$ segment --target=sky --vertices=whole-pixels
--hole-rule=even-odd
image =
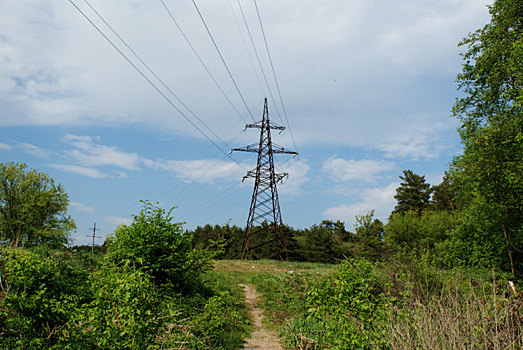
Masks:
[[[289,176],[277,186],[283,222],[295,228],[307,228],[324,220],[343,220],[348,230],[354,230],[355,216],[373,212],[384,223],[397,202],[394,198],[403,170],[410,169],[433,185],[439,184],[450,161],[463,150],[450,109],[460,93],[454,80],[462,65],[460,40],[490,21],[486,0],[175,0],[47,0],[1,0],[0,11],[0,162],[20,162],[49,175],[69,193],[69,213],[75,221],[74,244],[90,244],[96,223],[98,245],[121,224],[130,224],[141,207],[141,200],[149,200],[172,212],[174,220],[189,230],[208,224],[245,226],[253,190],[252,178],[241,182],[244,175],[256,166],[256,153],[228,151],[259,142],[259,130],[244,126],[261,120],[266,97],[271,121],[287,128],[281,133],[273,131],[272,142],[299,153],[297,157],[276,154],[276,170]]]

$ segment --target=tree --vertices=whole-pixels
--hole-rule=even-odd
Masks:
[[[54,180],[47,175],[36,170],[29,170],[25,164],[11,162],[11,163],[0,163],[0,244],[13,247],[24,246],[33,246],[39,244],[61,245],[66,244],[69,240],[70,231],[76,228],[73,220],[66,214],[69,201],[68,196],[60,184],[55,185]]]
[[[302,233],[296,237],[299,260],[323,263],[333,263],[338,259],[343,259],[349,250],[348,243],[352,238],[352,234],[346,230],[343,221],[337,221],[323,220],[320,225],[312,225],[309,229],[305,229]]]
[[[438,185],[433,186],[431,190],[432,192],[432,196],[430,204],[431,208],[437,211],[456,211],[456,202],[455,197],[456,195],[453,183],[446,172],[444,176],[442,182]]]
[[[397,200],[397,204],[391,214],[398,213],[404,213],[412,210],[420,214],[429,204],[431,192],[431,185],[425,182],[425,176],[416,175],[412,170],[404,170],[403,172],[404,176],[399,176],[402,181],[400,185],[396,190],[396,195],[393,197]]]
[[[466,215],[461,229],[456,232],[455,240],[477,247],[473,252],[468,251],[468,256],[476,256],[476,261],[490,261],[499,267],[509,267],[515,273],[523,263],[523,176],[523,94],[523,3],[519,0],[497,0],[489,8],[491,15],[490,23],[468,36],[459,44],[469,48],[463,56],[465,61],[462,73],[457,76],[458,87],[466,94],[457,100],[453,108],[453,115],[461,121],[459,132],[464,148],[462,155],[454,159],[452,166],[453,180],[459,190],[460,199],[464,203]],[[492,253],[492,249],[483,249],[481,245],[496,243],[495,251],[500,252],[499,245],[503,246],[503,257]]]
[[[427,210],[419,214],[415,211],[410,211],[402,213],[395,213],[391,215],[388,222],[385,227],[384,241],[388,249],[392,251],[399,251],[410,254],[420,255],[423,253],[433,252],[435,248],[447,240],[450,233],[457,225],[458,215],[453,212]],[[438,254],[447,254],[446,252],[440,253],[443,249],[438,248]],[[436,256],[435,258],[441,261],[443,258]]]
[[[374,217],[374,210],[371,210],[368,214],[356,216],[355,234],[354,237],[359,250],[355,253],[360,257],[363,257],[368,260],[378,260],[383,255],[383,245],[384,227],[382,222],[378,219]]]

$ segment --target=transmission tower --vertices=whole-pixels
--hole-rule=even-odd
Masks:
[[[297,155],[297,152],[288,151],[283,148],[272,143],[271,138],[271,130],[277,130],[282,131],[286,128],[270,122],[267,101],[265,97],[263,116],[262,120],[254,124],[248,124],[245,128],[255,128],[260,129],[260,142],[241,148],[236,148],[232,151],[240,151],[258,153],[257,165],[255,169],[247,172],[243,179],[251,178],[255,179],[252,197],[246,229],[244,236],[241,257],[243,259],[248,259],[250,252],[257,248],[271,243],[276,242],[275,248],[276,250],[275,258],[282,260],[287,260],[287,252],[279,203],[276,184],[284,179],[289,174],[285,173],[275,173],[273,154],[288,154]],[[251,247],[251,239],[255,236],[263,237],[263,241],[257,242],[256,246]]]

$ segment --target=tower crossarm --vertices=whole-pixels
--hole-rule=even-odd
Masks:
[[[263,121],[261,121],[254,124],[247,124],[245,127],[245,129],[250,128],[256,128],[260,129],[265,127],[267,129],[284,131],[286,128],[286,127],[275,124],[271,122],[270,122],[264,126],[263,123]]]
[[[272,144],[272,153],[281,154],[287,154],[298,155],[298,153],[294,151],[290,151],[278,145],[274,144]]]
[[[251,144],[253,145],[244,146],[246,147],[236,148],[232,149],[231,152],[236,151],[249,152],[258,153],[260,148],[259,144]]]
[[[260,145],[258,144],[253,144],[244,147],[238,148],[233,148],[230,152],[237,151],[259,153],[260,151]],[[270,151],[275,154],[287,154],[298,155],[298,153],[294,151],[291,151],[287,150],[283,147],[273,144],[272,143],[272,148]]]

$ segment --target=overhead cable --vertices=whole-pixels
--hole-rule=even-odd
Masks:
[[[159,87],[157,86],[131,61],[95,23],[88,17],[86,13],[79,8],[72,0],[68,0],[86,19],[113,47],[156,91],[177,111],[210,142],[223,153],[240,166],[246,170],[243,166],[231,157],[229,153],[225,151],[213,140],[181,110],[173,103],[165,93],[161,91]],[[187,107],[182,103],[202,124],[226,146],[231,148],[220,138],[200,119]],[[176,96],[167,86],[151,71],[151,72],[176,98]],[[88,1],[84,0],[88,5],[92,8]],[[148,67],[144,62],[143,64]],[[133,51],[129,48],[133,54]],[[121,39],[121,38],[116,34]]]
[[[237,0],[238,6],[240,9],[241,14],[247,31],[250,39],[251,44],[255,53],[261,71],[266,85],[270,96],[282,124],[283,124],[283,120],[282,119],[277,105],[274,99],[269,83],[262,65],[260,57],[257,50],[247,21],[240,0]]]
[[[287,123],[293,144],[296,151],[297,151],[296,143],[295,142],[290,125],[286,111],[283,101],[280,88],[279,85],[276,75],[272,59],[267,41],[261,17],[256,0],[254,0],[254,2],[259,22],[263,36],[266,48],[270,63],[273,75],[277,88],[277,89],[281,103]]]
[[[163,0],[160,0],[171,19],[174,23],[191,49],[198,59],[219,90],[230,105],[242,120],[246,123],[247,122],[236,108],[217,81],[210,71],[207,66],[203,61],[201,57],[196,50],[174,17],[172,13],[167,6]]]
[[[217,44],[212,35],[209,28],[206,23],[195,1],[196,0],[192,0],[192,2],[210,38],[217,52],[221,59],[221,60],[225,67],[239,95],[251,117],[254,122],[255,122],[254,116],[252,114],[234,78],[226,62],[217,45]]]

